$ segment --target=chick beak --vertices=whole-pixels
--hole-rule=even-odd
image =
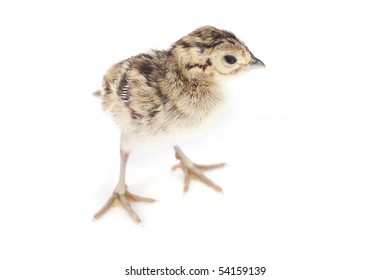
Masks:
[[[261,68],[265,67],[265,65],[261,60],[257,58],[251,53],[251,59],[252,59],[250,63],[249,64],[250,68]]]

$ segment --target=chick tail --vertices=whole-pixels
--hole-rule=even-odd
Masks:
[[[95,97],[102,97],[102,91],[101,90],[97,90],[95,91],[91,94]]]

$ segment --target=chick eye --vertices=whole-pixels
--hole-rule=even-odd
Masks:
[[[224,57],[225,61],[229,64],[233,64],[237,62],[237,60],[235,56],[231,55],[225,55]]]

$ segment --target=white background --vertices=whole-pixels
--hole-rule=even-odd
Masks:
[[[221,266],[265,266],[268,272],[262,277],[209,276],[198,279],[390,279],[390,226],[390,162],[389,9],[384,1],[198,1],[63,1],[3,1],[0,5],[0,103],[1,136],[0,141],[0,279],[129,279],[124,270],[131,266],[205,268],[217,270]],[[118,132],[110,117],[102,112],[100,101],[90,94],[100,86],[102,75],[112,63],[152,48],[165,49],[182,36],[205,23],[232,31],[245,41],[254,54],[265,62],[267,69],[253,71],[229,83],[227,93],[235,99],[231,113],[225,122],[203,137],[181,146],[190,158],[199,163],[229,162],[229,167],[207,174],[224,188],[225,194],[221,195],[194,181],[187,196],[182,195],[183,179],[181,171],[171,172],[170,167],[176,162],[172,149],[149,153],[136,151],[129,159],[127,179],[131,192],[160,199],[159,203],[133,205],[146,226],[137,226],[122,208],[116,208],[94,223],[92,216],[109,198],[117,180],[119,164]],[[139,276],[130,279],[153,279]]]

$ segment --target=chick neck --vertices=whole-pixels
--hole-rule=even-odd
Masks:
[[[202,91],[201,88],[209,90],[218,86],[218,82],[212,70],[212,64],[210,59],[206,57],[194,57],[193,53],[185,52],[181,49],[180,51],[175,48],[173,48],[167,52],[167,71],[172,74],[167,76],[172,76],[174,83],[180,83],[184,86],[188,87],[189,86],[194,89],[198,91]]]

